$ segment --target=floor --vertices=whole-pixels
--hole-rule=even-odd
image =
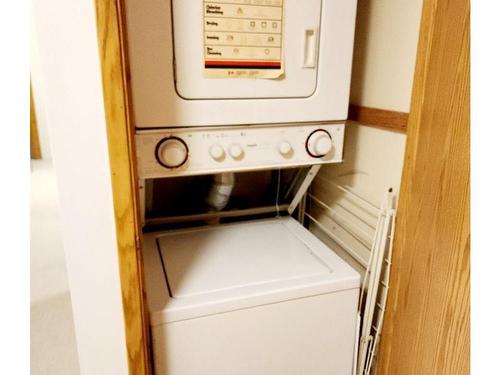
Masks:
[[[57,200],[57,191],[54,172],[50,161],[37,160],[31,162],[31,250],[30,271],[31,279],[30,283],[31,293],[30,299],[31,307],[31,375],[79,375],[79,369],[70,298],[60,226],[61,226]]]

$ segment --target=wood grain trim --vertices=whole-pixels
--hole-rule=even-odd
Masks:
[[[399,112],[380,109],[360,106],[351,104],[349,107],[349,111],[348,120],[360,123],[364,125],[390,129],[393,130],[406,131],[407,127],[409,114],[404,112]]]
[[[140,252],[142,237],[138,201],[138,182],[135,161],[134,131],[131,122],[127,78],[126,55],[123,25],[124,21],[123,5],[120,0],[95,0],[97,28],[100,54],[110,162],[119,257],[119,263],[125,323],[126,340],[129,374],[134,375],[147,375],[151,373],[149,353],[149,326],[145,303],[142,256]]]
[[[470,12],[468,0],[425,0],[424,4],[411,109],[409,118],[407,144],[396,228],[391,286],[380,354],[378,374],[437,374],[452,375],[469,374],[470,360],[470,172],[470,118]]]
[[[30,86],[30,155],[31,159],[42,159],[42,154],[38,131],[36,113],[32,92],[31,83]]]

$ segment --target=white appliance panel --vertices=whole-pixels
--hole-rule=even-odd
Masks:
[[[275,375],[352,375],[353,358],[355,345],[357,289],[314,296],[234,311],[224,314],[218,314],[152,327],[153,354],[156,375],[195,375],[206,374],[229,375],[254,375],[258,374]]]
[[[293,125],[238,127],[165,129],[160,131],[141,131],[136,134],[136,144],[140,178],[150,178],[169,177],[276,168],[283,168],[342,162],[343,151],[344,124],[312,124],[310,125]],[[176,139],[179,147],[173,146],[163,153],[161,145]]]
[[[306,62],[312,58],[315,62],[319,52],[320,44],[316,43],[321,25],[321,0],[295,1],[285,1],[284,10],[283,54],[285,73],[281,79],[218,79],[204,78],[204,32],[203,15],[204,9],[202,1],[173,0],[173,22],[176,71],[176,86],[178,94],[184,99],[223,99],[274,98],[305,98],[313,95],[316,89],[317,75],[317,63],[307,66]],[[243,34],[235,32],[235,36]],[[312,44],[309,49],[307,44]]]
[[[356,8],[356,0],[325,0],[319,1],[285,0],[286,17],[285,54],[286,78],[274,81],[238,79],[233,82],[217,79],[209,80],[201,78],[203,61],[198,61],[201,53],[199,48],[203,34],[200,29],[202,20],[187,20],[184,16],[175,18],[176,25],[183,30],[190,27],[186,34],[173,34],[171,1],[161,0],[126,0],[128,48],[131,78],[131,90],[134,113],[134,123],[137,128],[153,128],[224,125],[238,125],[346,120],[347,116]],[[321,17],[318,33],[319,39],[317,68],[299,68],[296,61],[300,62],[303,53],[305,29],[318,26],[316,7],[321,3]],[[179,15],[203,5],[201,0],[177,0]],[[174,38],[181,38],[175,47],[179,56],[177,63],[180,96],[175,83]],[[300,9],[304,14],[304,22],[299,18]],[[217,99],[233,95],[233,99]],[[181,95],[194,98],[206,99],[185,99]],[[243,96],[249,97],[245,99],[236,99]],[[313,4],[304,11],[306,5]]]

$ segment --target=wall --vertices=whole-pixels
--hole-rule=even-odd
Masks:
[[[351,90],[351,104],[401,112],[409,112],[412,90],[422,4],[422,0],[358,0],[358,7]],[[313,194],[334,210],[330,212],[319,204],[313,202],[312,212],[322,225],[356,252],[362,258],[366,260],[369,255],[366,248],[338,223],[343,222],[356,223],[355,234],[370,241],[377,218],[367,216],[360,218],[359,209],[346,194],[341,192],[335,185],[343,186],[376,206],[380,205],[387,189],[391,187],[396,194],[395,205],[400,186],[406,140],[406,133],[371,127],[367,125],[350,123],[347,125],[344,151],[344,160],[342,164],[323,167],[313,186]],[[313,231],[333,246],[338,247],[318,231],[317,226],[313,226]]]
[[[403,112],[409,112],[411,98],[422,7],[422,0],[359,0],[358,9],[351,90],[351,103],[363,106]],[[378,204],[386,187],[391,186],[398,192],[401,176],[406,138],[403,133],[377,128],[370,128],[360,125],[350,125],[346,135],[345,154],[345,163],[341,166],[327,169],[323,173],[331,178],[355,171],[362,173],[341,178],[338,182],[349,186],[372,202]]]
[[[346,186],[375,205],[379,205],[386,190],[391,186],[397,194],[400,185],[406,136],[403,132],[388,131],[377,128],[354,124],[348,124],[346,132],[344,160],[342,164],[323,167],[318,177]]]
[[[411,94],[422,5],[422,0],[358,0],[358,10],[351,93],[351,103],[363,106],[405,112],[409,112]]]
[[[351,90],[351,104],[395,111],[409,112],[421,14],[422,0],[358,0],[358,9]],[[344,156],[344,164],[323,168],[320,176],[348,186],[373,203],[378,204],[386,187],[391,186],[397,191],[400,183],[406,137],[403,133],[360,125],[348,124],[347,129]]]
[[[63,228],[63,237],[74,318],[80,365],[82,375],[107,374],[128,374],[123,312],[119,277],[118,258],[106,129],[95,19],[94,1],[88,0],[33,0],[34,34],[37,38],[40,68],[44,83],[44,104],[51,141],[53,162],[56,171]]]

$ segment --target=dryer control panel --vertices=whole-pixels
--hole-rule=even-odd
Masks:
[[[294,167],[341,162],[343,153],[344,123],[317,123],[316,124],[294,125],[289,124],[245,127],[240,126],[230,127],[198,128],[174,128],[159,130],[143,131],[136,133],[136,147],[140,178],[155,178],[196,175],[238,171]]]

